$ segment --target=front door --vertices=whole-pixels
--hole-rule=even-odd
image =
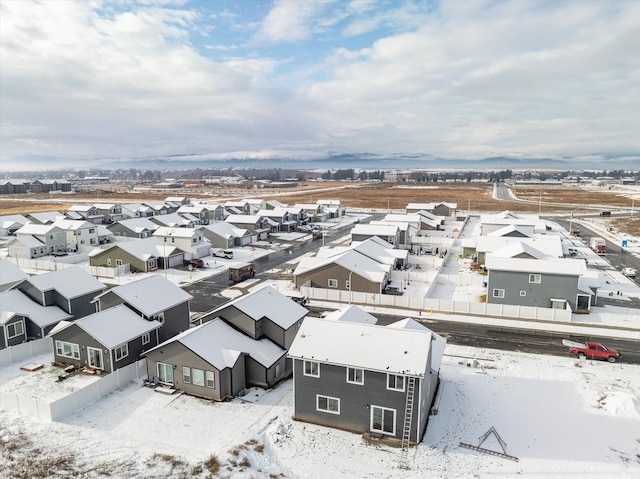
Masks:
[[[97,348],[87,347],[88,355],[88,362],[89,366],[95,368],[99,369],[103,369],[103,361],[102,350]]]

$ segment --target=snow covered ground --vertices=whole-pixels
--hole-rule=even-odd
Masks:
[[[288,380],[269,392],[252,388],[245,397],[224,403],[214,403],[184,395],[165,396],[134,382],[58,423],[49,423],[0,411],[0,476],[9,478],[34,476],[40,462],[51,469],[46,477],[55,477],[54,470],[65,472],[61,476],[97,477],[101,474],[124,478],[207,477],[210,469],[219,466],[219,477],[238,478],[429,478],[536,477],[631,478],[640,477],[640,366],[477,349],[448,345],[441,369],[441,385],[423,442],[406,453],[391,447],[367,442],[359,435],[292,420],[292,382]],[[493,426],[506,443],[506,454],[520,458],[517,462],[460,447],[460,441],[478,446],[479,438]],[[481,446],[501,453],[500,445],[492,435]]]

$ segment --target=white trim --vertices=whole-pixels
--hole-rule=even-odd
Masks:
[[[336,415],[340,415],[340,399],[338,398],[327,396],[316,394],[316,411],[324,412]],[[321,398],[326,400],[326,409],[321,408],[319,403]],[[335,401],[337,406],[337,410],[332,410],[330,406],[332,401]]]
[[[492,297],[497,298],[504,298],[505,296],[505,289],[498,288],[494,288],[492,291]]]
[[[370,420],[370,431],[376,432],[387,435],[396,436],[396,419],[397,411],[394,409],[383,407],[381,406],[371,405]],[[384,430],[384,411],[393,411],[392,428],[393,432],[391,432]],[[374,428],[374,413],[377,408],[383,411],[382,418],[382,428],[378,429]]]
[[[348,367],[346,367],[346,382],[350,384],[363,385],[364,385],[364,369],[360,368]],[[350,380],[349,377],[349,373],[350,371],[354,371],[354,380]],[[361,375],[361,380],[357,382],[357,371],[360,371]]]
[[[24,325],[24,320],[19,320],[19,321],[11,323],[6,325],[7,335],[7,340],[20,336],[24,335],[25,326]],[[9,334],[9,328],[13,326],[14,328],[14,334],[12,335]],[[15,332],[16,328],[15,325],[19,325],[21,330],[20,332]]]
[[[530,273],[529,276],[529,283],[537,284],[541,284],[541,276],[543,276],[539,273]]]
[[[316,361],[304,360],[303,361],[303,375],[306,376],[319,378],[320,376],[320,363]],[[307,368],[306,367],[307,363],[311,365],[311,370],[308,374],[307,372]],[[316,372],[314,375],[313,370],[313,364],[317,365],[316,366]]]
[[[403,392],[405,391],[406,377],[402,375],[387,373],[387,390]],[[395,382],[394,380],[395,386],[391,388],[389,383],[392,376],[395,378]],[[402,382],[402,387],[400,388],[397,387],[398,383],[398,378],[401,378]]]

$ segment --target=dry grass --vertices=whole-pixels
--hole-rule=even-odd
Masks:
[[[515,186],[511,189],[518,198],[536,202],[541,199],[544,208],[544,203],[566,203],[578,205],[590,206],[605,205],[609,206],[632,207],[632,200],[618,192],[611,191],[605,188],[595,190],[587,189],[577,186],[565,186],[545,187]]]
[[[218,455],[212,454],[204,463],[204,465],[209,472],[214,475],[215,475],[219,472],[221,464],[217,456]]]

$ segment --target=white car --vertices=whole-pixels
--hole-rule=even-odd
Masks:
[[[213,256],[218,257],[229,259],[233,258],[233,251],[229,250],[218,250],[213,253]]]
[[[636,276],[636,271],[634,268],[628,267],[626,267],[622,269],[622,274],[627,277],[631,278],[635,278]]]

